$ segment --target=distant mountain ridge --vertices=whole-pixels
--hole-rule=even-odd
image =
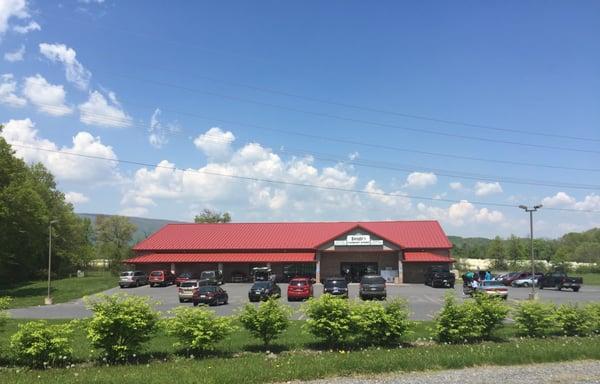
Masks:
[[[135,217],[127,216],[130,222],[136,225],[137,229],[133,236],[133,242],[134,244],[146,238],[164,226],[168,224],[179,223],[185,223],[187,222],[168,220],[147,218]],[[85,218],[89,218],[92,222],[95,225],[96,217],[101,216],[111,216],[111,215],[88,213],[77,213],[78,216]]]

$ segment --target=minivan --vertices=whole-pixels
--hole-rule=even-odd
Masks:
[[[175,283],[175,275],[171,271],[167,270],[155,270],[150,273],[149,280],[150,286],[153,287],[157,285],[166,286]]]

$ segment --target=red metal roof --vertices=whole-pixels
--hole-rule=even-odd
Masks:
[[[169,224],[135,246],[135,251],[207,251],[230,250],[315,250],[321,245],[354,229],[359,228],[378,236],[404,249],[448,249],[453,247],[437,221],[382,221],[380,222],[300,222],[278,223],[237,223],[215,224]]]
[[[315,262],[315,254],[311,252],[305,252],[303,253],[159,253],[149,254],[132,258],[124,261],[124,263],[138,264],[159,263],[203,263],[238,262],[242,263],[253,262],[261,263],[272,262]]]
[[[423,262],[434,262],[447,263],[454,262],[454,259],[446,256],[443,256],[428,252],[404,252],[404,262],[412,262],[416,263]]]

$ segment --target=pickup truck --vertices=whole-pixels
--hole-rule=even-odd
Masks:
[[[555,272],[544,275],[543,277],[538,278],[538,285],[541,290],[548,287],[553,287],[560,291],[563,288],[567,288],[571,289],[575,292],[578,292],[580,288],[583,283],[583,279],[580,277],[568,277],[565,273],[561,272]]]
[[[443,286],[451,288],[454,288],[455,282],[455,275],[446,268],[434,266],[428,268],[427,272],[425,274],[425,284],[434,287],[439,287]]]

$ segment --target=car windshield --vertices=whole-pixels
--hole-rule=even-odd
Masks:
[[[179,275],[180,278],[190,278],[192,277],[192,273],[188,272],[184,272]]]
[[[270,282],[266,281],[262,281],[264,282],[256,282],[252,287],[252,289],[260,289],[267,288],[270,286]]]
[[[364,278],[363,276],[362,283],[365,284],[385,284],[385,280],[383,277],[377,276],[365,276]]]
[[[151,276],[162,276],[163,274],[163,272],[161,271],[155,271],[151,273]]]
[[[205,271],[201,273],[201,277],[207,279],[205,278],[210,278],[215,276],[215,272],[213,271]]]
[[[199,284],[197,282],[193,281],[189,281],[187,282],[183,282],[181,285],[181,287],[195,287]]]
[[[214,286],[203,286],[201,287],[200,288],[200,292],[203,293],[210,292],[214,292],[216,291],[216,287]]]
[[[330,280],[325,280],[324,285],[324,286],[328,288],[333,287],[347,287],[347,284],[345,280],[343,279],[335,279]]]
[[[290,286],[306,286],[307,284],[307,282],[303,280],[293,280],[291,281],[290,282]]]
[[[119,275],[122,276],[133,276],[133,272],[129,271],[130,272],[123,272]]]

